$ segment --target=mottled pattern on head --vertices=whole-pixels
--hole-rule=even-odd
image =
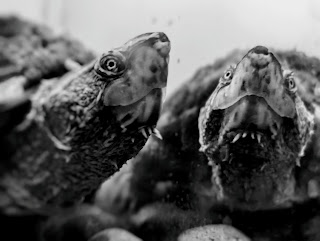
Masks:
[[[244,57],[234,69],[227,70],[225,74],[225,81],[221,80],[221,85],[225,85],[217,89],[215,97],[211,97],[211,103],[212,109],[226,109],[238,101],[245,96],[252,95],[258,96],[264,98],[274,111],[280,116],[292,118],[295,114],[295,108],[291,95],[286,93],[287,89],[287,84],[282,72],[281,66],[280,64],[273,54],[266,54],[259,52],[255,49],[253,49]]]
[[[313,116],[307,109],[297,93],[294,75],[290,70],[284,70],[275,56],[265,47],[257,46],[249,51],[235,67],[230,67],[221,78],[217,87],[208,100],[199,117],[199,125],[201,150],[207,155],[215,168],[214,172],[221,188],[230,195],[242,193],[239,198],[247,201],[248,205],[252,202],[269,198],[273,203],[276,199],[280,202],[292,195],[293,189],[292,170],[298,163],[313,132]],[[252,178],[258,179],[257,183],[264,186],[260,191],[254,189],[254,184],[248,184]],[[240,180],[240,176],[245,171],[249,179]],[[238,185],[231,184],[238,179]],[[274,191],[272,186],[277,186],[278,190]],[[261,205],[266,205],[262,200]]]
[[[148,94],[152,89],[165,87],[168,73],[168,63],[170,47],[170,42],[164,33],[149,33],[147,34],[140,35],[126,43],[121,47],[112,50],[103,55],[95,64],[95,69],[99,75],[109,80],[108,87],[103,95],[104,103],[107,106],[130,105]]]

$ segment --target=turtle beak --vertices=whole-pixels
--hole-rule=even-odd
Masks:
[[[155,49],[157,49],[157,50],[162,57],[167,58],[169,54],[171,49],[171,45],[169,40],[167,36],[163,33],[159,32],[161,33],[157,33],[161,36],[159,36],[159,40],[154,44]]]

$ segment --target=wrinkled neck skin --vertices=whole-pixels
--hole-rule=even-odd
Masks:
[[[295,170],[300,164],[300,160],[314,130],[313,116],[306,108],[297,94],[294,79],[290,73],[283,71],[280,64],[273,54],[263,47],[259,46],[248,52],[246,56],[221,79],[218,86],[202,109],[199,118],[199,125],[201,150],[206,154],[212,169],[212,188],[211,192],[214,200],[233,208],[245,210],[264,210],[287,207],[297,201],[301,201],[306,197],[299,196],[296,190]]]

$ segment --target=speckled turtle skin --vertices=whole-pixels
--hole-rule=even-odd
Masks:
[[[152,217],[149,226],[145,223],[141,226],[148,230],[153,224],[154,230],[162,230],[164,223],[175,229],[183,229],[210,223],[223,223],[232,224],[254,240],[317,240],[319,233],[316,228],[319,223],[319,142],[319,109],[320,97],[319,93],[320,63],[318,59],[296,51],[269,51],[266,47],[258,46],[248,52],[236,51],[208,66],[202,68],[167,100],[157,126],[163,139],[151,137],[145,146],[135,159],[102,185],[96,196],[96,205],[106,212],[118,216],[137,213],[156,202],[173,204],[179,214],[175,215],[173,210],[167,212],[168,218],[160,218],[166,215],[162,208],[156,207],[159,219]],[[135,233],[148,240],[175,240],[175,231],[168,231],[168,236],[157,239],[151,232],[145,237],[140,229]]]
[[[84,198],[98,188],[100,183],[120,168],[122,164],[137,154],[144,144],[149,135],[155,133],[154,129],[159,116],[164,96],[168,72],[168,64],[170,48],[170,41],[163,32],[141,34],[119,47],[106,52],[86,65],[59,78],[42,81],[40,85],[32,89],[28,96],[31,101],[31,108],[24,119],[1,137],[0,192],[1,201],[0,208],[2,213],[18,215],[29,213],[51,213],[60,208],[82,202]],[[0,117],[15,110],[6,99],[2,99],[0,111]],[[2,86],[10,86],[12,78],[1,82]]]

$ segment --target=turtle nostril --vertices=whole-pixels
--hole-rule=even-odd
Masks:
[[[167,35],[162,32],[159,32],[159,37],[160,41],[165,42],[170,42],[167,36]]]
[[[257,46],[250,51],[253,53],[267,55],[269,54],[269,52],[267,48],[263,46]]]

